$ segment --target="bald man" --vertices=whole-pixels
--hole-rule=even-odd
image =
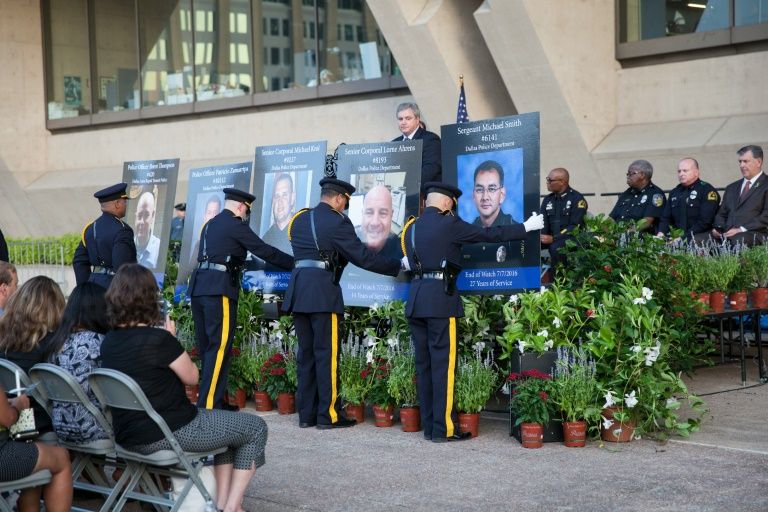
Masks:
[[[154,235],[154,226],[156,211],[156,203],[154,193],[147,191],[140,195],[137,206],[135,216],[135,241],[138,263],[147,268],[152,269],[156,269],[158,257],[160,250],[160,238]]]
[[[356,230],[357,235],[370,251],[376,253],[380,252],[389,257],[402,257],[399,240],[396,234],[392,234],[393,206],[392,195],[389,189],[383,185],[376,185],[367,192],[363,201],[362,225]]]
[[[556,168],[551,170],[546,178],[547,189],[550,193],[543,199],[540,210],[544,215],[545,224],[540,233],[540,240],[543,248],[548,248],[553,266],[566,263],[566,259],[559,251],[563,248],[571,233],[576,227],[585,227],[584,219],[588,208],[587,202],[582,194],[570,187],[569,182],[569,172],[564,168]]]
[[[668,234],[671,227],[683,230],[685,239],[690,239],[694,236],[701,233],[707,233],[712,229],[714,219],[720,203],[720,195],[712,185],[700,179],[699,165],[696,159],[689,157],[680,160],[677,169],[677,176],[679,184],[671,191],[659,224],[657,235],[660,236]]]

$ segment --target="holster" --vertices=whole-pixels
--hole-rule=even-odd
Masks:
[[[441,261],[440,267],[443,274],[444,292],[449,295],[454,295],[456,291],[456,282],[462,267],[445,259]]]

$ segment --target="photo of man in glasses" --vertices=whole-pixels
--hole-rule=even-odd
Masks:
[[[506,190],[504,184],[504,171],[501,165],[493,160],[486,160],[476,167],[474,174],[473,199],[479,215],[473,221],[474,225],[485,227],[495,227],[518,224],[510,214],[504,213],[501,207],[506,197]]]

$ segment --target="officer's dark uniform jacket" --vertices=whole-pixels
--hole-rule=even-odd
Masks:
[[[350,262],[359,267],[368,270],[397,277],[400,269],[400,261],[369,251],[356,235],[354,226],[347,216],[335,210],[329,204],[321,202],[313,209],[302,210],[294,216],[288,229],[295,260],[323,260],[317,248],[327,253],[337,252],[338,256],[338,264],[343,268]],[[292,273],[284,301],[283,309],[288,312],[307,313],[343,313],[344,304],[340,286],[334,283],[334,273],[321,268],[294,268]],[[313,236],[310,219],[313,211],[317,244]]]
[[[698,179],[688,187],[679,184],[671,191],[659,224],[658,231],[667,234],[671,227],[684,230],[686,238],[690,238],[696,234],[710,231],[720,203],[720,195],[711,184]]]
[[[655,219],[652,227],[654,235],[657,231],[656,228],[663,213],[665,202],[665,196],[663,190],[650,182],[644,189],[638,190],[630,187],[620,195],[615,206],[609,215],[614,221],[638,221],[646,217],[652,217]]]
[[[551,235],[555,241],[571,232],[578,226],[585,226],[584,218],[586,214],[588,205],[583,195],[569,186],[561,195],[553,192],[547,195],[542,202],[541,211],[544,215],[544,227],[540,234]]]
[[[511,225],[518,224],[513,218],[511,214],[507,214],[502,211],[500,211],[493,223],[488,227],[495,227]],[[479,216],[474,219],[472,224],[476,226],[484,227]]]
[[[249,225],[229,210],[225,209],[203,226],[198,255],[198,263],[208,262],[228,267],[229,272],[213,268],[196,268],[190,282],[190,293],[192,297],[207,295],[217,296],[222,295],[234,300],[238,300],[240,285],[239,270],[243,265],[248,251],[266,261],[286,270],[293,267],[293,257],[265,243],[250,229]]]
[[[120,219],[106,211],[102,215],[83,229],[80,242],[73,255],[73,266],[77,285],[89,281],[94,282],[106,288],[111,283],[114,273],[124,264],[137,262],[133,230]]]
[[[463,243],[484,242],[497,242],[515,239],[523,239],[526,234],[523,224],[518,224],[489,228],[482,228],[466,222],[456,217],[449,212],[441,212],[437,207],[427,207],[421,216],[413,223],[406,226],[401,235],[411,270],[417,273],[417,266],[411,239],[411,231],[415,228],[415,243],[416,253],[422,272],[439,272],[442,259],[455,263],[460,261],[461,247]],[[463,309],[459,293],[451,295],[445,294],[443,281],[439,279],[415,279],[411,282],[406,309],[406,316],[416,318],[446,318],[463,316]]]

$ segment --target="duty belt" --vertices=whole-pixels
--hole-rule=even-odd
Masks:
[[[115,271],[109,268],[104,267],[100,266],[96,266],[92,267],[92,273],[97,274],[104,274],[108,275],[113,276],[115,275]]]
[[[295,268],[299,269],[302,268],[319,268],[325,270],[329,270],[328,265],[325,261],[319,260],[314,260],[304,259],[295,261]]]
[[[442,280],[444,275],[444,273],[440,271],[435,271],[431,272],[423,272],[422,274],[418,274],[414,275],[414,278],[421,279],[431,279]]]
[[[203,270],[215,270],[225,272],[229,271],[225,265],[210,262],[202,262],[198,264],[198,269]]]

